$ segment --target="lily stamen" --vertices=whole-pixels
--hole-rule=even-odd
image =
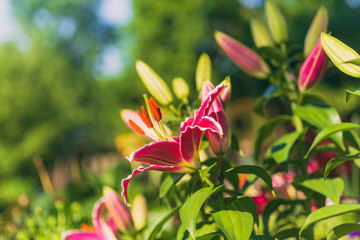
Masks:
[[[143,105],[141,107],[142,110],[142,114],[138,109],[137,112],[139,116],[149,129],[153,127],[153,125]]]
[[[138,133],[142,135],[145,135],[145,132],[136,124],[135,123],[135,122],[130,119],[129,122],[129,123],[134,130]]]
[[[148,100],[151,112],[154,116],[155,118],[158,122],[161,121],[162,117],[161,111],[157,103],[153,97],[149,97],[151,98]]]

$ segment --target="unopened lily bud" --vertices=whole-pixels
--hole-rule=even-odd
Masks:
[[[360,66],[349,62],[352,60],[359,59],[360,55],[355,51],[351,48],[342,42],[326,33],[321,33],[321,43],[323,48],[328,56],[336,66],[340,70],[349,75],[360,79]]]
[[[132,228],[133,227],[132,220],[130,213],[126,207],[121,201],[119,197],[115,191],[109,187],[104,187],[103,190],[103,197],[104,195],[106,209],[107,209],[109,214],[112,218],[114,220],[115,224],[120,231],[125,232]]]
[[[265,3],[265,7],[266,17],[269,29],[273,39],[274,39],[277,44],[281,43],[286,42],[288,38],[288,34],[286,22],[282,14],[278,8],[271,0],[267,0]]]
[[[321,81],[325,74],[327,67],[328,62],[328,58],[326,55],[325,51],[322,49],[321,44],[320,37],[310,53],[306,59],[303,63],[300,69],[299,76],[298,87],[300,92],[301,92],[312,87],[318,83],[320,81]]]
[[[173,100],[173,97],[171,92],[168,86],[160,76],[151,68],[145,63],[137,59],[136,64],[136,68],[137,72],[145,86],[153,97],[160,103],[165,106],[170,104]]]
[[[231,80],[229,76],[228,76],[219,84],[224,84],[228,86],[221,92],[220,96],[222,103],[224,109],[225,109],[230,99],[231,95],[232,88],[231,81]]]
[[[135,228],[137,230],[139,230],[145,227],[147,219],[147,206],[146,199],[141,195],[137,195],[134,199],[132,203],[131,215],[133,219]]]
[[[304,44],[304,56],[308,55],[320,36],[321,32],[326,32],[328,27],[328,14],[327,9],[323,6],[321,7],[320,7],[310,26],[306,35],[305,41]]]
[[[211,69],[212,69],[210,57],[205,53],[202,53],[198,61],[197,67],[196,70],[196,87],[197,91],[200,91],[202,88],[204,82],[208,80],[211,81]]]
[[[173,90],[177,98],[181,99],[184,103],[188,103],[187,96],[188,98],[189,92],[189,87],[185,80],[182,78],[175,78],[174,80],[173,78],[172,84]]]
[[[274,44],[269,34],[267,29],[263,23],[258,19],[252,19],[250,23],[250,26],[252,35],[255,45],[257,48],[269,46],[273,46]]]
[[[215,37],[218,44],[232,61],[241,69],[248,74],[259,79],[263,79],[267,78],[270,73],[270,68],[266,62],[255,52],[246,46],[229,36],[221,32],[216,32]]]

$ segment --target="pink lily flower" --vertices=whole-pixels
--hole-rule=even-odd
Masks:
[[[104,196],[98,200],[95,204],[93,209],[92,216],[93,228],[87,226],[86,229],[80,230],[70,230],[62,233],[61,238],[63,240],[116,240],[118,234],[117,230],[118,228],[121,232],[125,232],[133,228],[133,222],[130,213],[126,207],[121,201],[116,192],[112,189],[108,187],[104,187]],[[107,219],[105,212],[107,209],[108,215]]]
[[[216,155],[223,154],[227,150],[229,143],[229,131],[228,124],[226,118],[220,98],[221,97],[217,97],[211,107],[209,112],[209,116],[216,120],[220,125],[224,134],[221,135],[218,133],[208,130],[205,131],[207,138],[213,151]],[[205,81],[203,85],[201,95],[201,100],[202,102],[206,99],[208,95],[214,88],[213,84],[209,81]]]
[[[153,139],[153,142],[142,147],[134,152],[128,157],[129,161],[135,161],[151,165],[147,167],[142,166],[136,169],[126,178],[122,180],[122,184],[123,190],[122,195],[127,205],[129,203],[127,193],[129,183],[134,176],[142,172],[150,170],[169,172],[190,173],[196,171],[200,166],[200,162],[198,152],[203,132],[208,131],[223,135],[223,131],[221,125],[213,118],[209,116],[213,103],[218,97],[222,91],[227,85],[221,84],[211,91],[203,101],[199,109],[195,112],[194,117],[188,118],[181,124],[180,133],[180,137],[171,137],[165,129],[161,121],[162,117],[160,109],[153,98],[148,99],[146,95],[144,96],[148,114],[142,106],[142,113],[138,111],[138,117],[134,117],[134,112],[123,112],[122,117],[126,124],[131,126],[131,128],[140,134]],[[149,131],[151,134],[147,134]]]
[[[89,229],[87,230],[71,230],[61,233],[61,239],[64,240],[117,240],[116,233],[116,227],[111,217],[107,221],[105,218],[105,198],[101,198],[95,203],[92,214],[92,219],[94,230]]]

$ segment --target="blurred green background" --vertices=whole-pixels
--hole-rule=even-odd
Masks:
[[[29,203],[52,202],[56,197],[68,201],[80,201],[85,198],[94,199],[101,194],[101,185],[106,184],[119,189],[120,180],[129,173],[130,168],[122,155],[131,151],[121,142],[140,141],[130,135],[120,135],[128,132],[119,116],[119,109],[139,106],[142,102],[142,94],[146,91],[135,71],[135,60],[139,59],[149,64],[170,84],[174,77],[183,77],[193,88],[197,59],[203,51],[209,54],[213,64],[213,82],[218,83],[229,75],[233,85],[232,100],[248,109],[248,102],[262,93],[267,86],[266,82],[254,79],[241,72],[218,48],[213,37],[214,30],[223,31],[249,46],[253,47],[248,21],[254,17],[263,17],[263,0],[194,0],[154,1],[134,0],[1,0],[0,5],[0,206],[0,232],[13,232],[25,222],[16,213],[34,214]],[[356,50],[360,52],[360,0],[329,0],[323,1],[301,0],[276,1],[287,19],[290,35],[290,43],[302,48],[306,32],[318,8],[324,4],[329,12],[329,29],[333,35]],[[335,106],[343,108],[345,119],[348,113],[358,111],[359,103],[351,103],[345,106],[344,89],[357,89],[358,81],[341,73],[335,68],[330,68],[318,89],[329,91],[328,97]],[[230,117],[233,126],[239,131],[250,125],[237,116]],[[45,195],[39,176],[45,181],[48,173],[51,184]],[[116,138],[120,151],[116,151]],[[118,166],[109,170],[107,166]]]

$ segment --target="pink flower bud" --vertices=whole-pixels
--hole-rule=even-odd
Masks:
[[[300,93],[312,87],[318,83],[324,76],[327,68],[328,60],[329,60],[325,52],[321,46],[320,37],[306,59],[303,63],[300,69],[299,75],[298,86]]]
[[[220,32],[216,32],[215,37],[218,44],[223,50],[230,59],[241,69],[248,74],[259,79],[263,79],[267,78],[270,73],[270,68],[266,62],[255,52],[246,46],[236,40],[225,34]]]

